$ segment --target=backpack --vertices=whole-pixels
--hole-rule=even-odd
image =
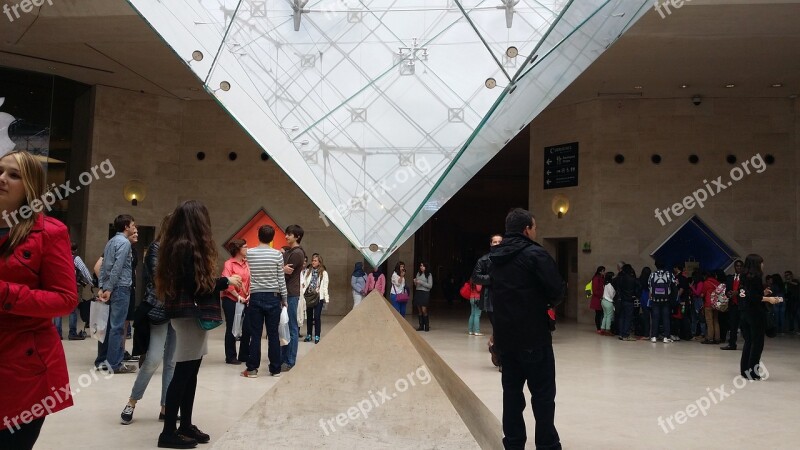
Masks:
[[[726,294],[726,286],[724,283],[720,283],[712,294],[712,308],[718,311],[722,312],[726,312],[728,308],[728,298]]]
[[[672,286],[667,272],[662,270],[659,270],[652,275],[653,279],[651,284],[652,296],[652,301],[657,302],[664,302],[670,300]]]
[[[591,298],[592,296],[592,280],[590,280],[585,286],[585,293],[587,298]]]

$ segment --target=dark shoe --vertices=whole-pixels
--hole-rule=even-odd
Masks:
[[[424,317],[424,321],[423,323],[425,332],[429,332],[430,331],[429,322],[429,315],[426,314]]]
[[[416,331],[424,331],[424,316],[420,315],[418,317],[418,321],[419,325]]]
[[[71,334],[68,336],[68,340],[72,341],[73,340],[85,340],[85,336],[80,335],[76,334]]]
[[[158,443],[159,448],[187,449],[191,449],[197,446],[198,441],[189,437],[176,433],[178,432],[166,433],[162,432],[159,436]]]
[[[312,337],[309,333],[308,335],[306,335],[303,341],[304,342],[310,342],[312,341]]]
[[[283,363],[281,366],[281,372],[287,372],[291,370],[294,367],[287,364],[288,363]]]
[[[720,347],[721,350],[735,350],[738,348],[735,346],[728,345],[726,346]]]
[[[163,422],[165,419],[165,414],[163,413],[159,413],[159,415],[158,420]],[[176,419],[178,421],[182,420],[181,419],[180,415],[178,415]]]
[[[320,336],[315,336],[314,339],[314,343],[317,344],[318,344],[320,340]]]
[[[242,362],[234,358],[232,358],[226,360],[226,364],[237,365],[241,365],[242,363]]]
[[[187,428],[180,427],[177,432],[180,435],[187,437],[194,440],[198,443],[208,443],[210,440],[210,436],[204,433],[198,429],[196,425],[192,425]]]
[[[715,344],[715,341],[706,339],[705,338],[702,342],[701,340],[701,344]]]
[[[123,359],[125,361],[137,361],[139,360],[139,356],[132,356],[129,352],[125,351]]]
[[[121,424],[126,425],[130,424],[132,422],[133,418],[133,414],[135,406],[129,405],[131,404],[126,404],[121,414]]]
[[[119,368],[113,371],[114,374],[125,374],[136,373],[137,371],[137,367],[133,366],[129,366],[124,364],[122,364]]]

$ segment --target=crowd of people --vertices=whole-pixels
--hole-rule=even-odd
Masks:
[[[682,263],[675,264],[670,272],[661,261],[656,261],[656,272],[645,266],[638,277],[631,265],[620,261],[616,275],[602,266],[598,267],[587,289],[590,308],[595,311],[596,332],[601,335],[614,336],[623,341],[634,341],[648,338],[652,342],[698,341],[702,344],[724,344],[720,350],[737,350],[740,330],[744,338],[744,351],[741,368],[742,376],[759,377],[752,370],[760,360],[765,335],[781,336],[787,333],[800,333],[800,316],[797,311],[800,300],[800,285],[791,271],[786,271],[783,277],[779,274],[763,274],[763,259],[758,255],[752,254],[733,263],[733,273],[727,274],[722,270],[693,270],[691,274],[687,274]]]

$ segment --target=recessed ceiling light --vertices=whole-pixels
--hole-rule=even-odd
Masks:
[[[734,88],[735,86],[735,84],[729,83],[730,84],[726,84],[725,87],[728,88]]]
[[[680,87],[680,88],[685,89],[689,87],[689,85],[687,84],[682,84]]]
[[[633,89],[641,90],[642,88],[642,86],[641,85],[637,85],[633,87],[635,88]]]
[[[783,84],[781,83],[775,83],[770,86],[774,88],[779,88],[783,86]]]

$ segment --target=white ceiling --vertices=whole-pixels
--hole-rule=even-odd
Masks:
[[[800,0],[692,0],[663,18],[653,10],[644,17],[556,100],[556,104],[584,101],[605,94],[634,95],[649,98],[691,97],[696,94],[706,97],[787,97],[800,92]],[[37,11],[22,15],[9,24],[5,15],[0,15],[0,65],[58,75],[91,85],[98,84],[178,98],[209,99],[196,78],[124,0],[59,0],[52,6],[46,3]],[[0,6],[18,4],[17,0],[0,0]],[[724,88],[727,83],[736,84],[735,89]],[[783,83],[781,88],[769,87],[774,83]],[[680,84],[688,84],[689,88],[681,89]]]

